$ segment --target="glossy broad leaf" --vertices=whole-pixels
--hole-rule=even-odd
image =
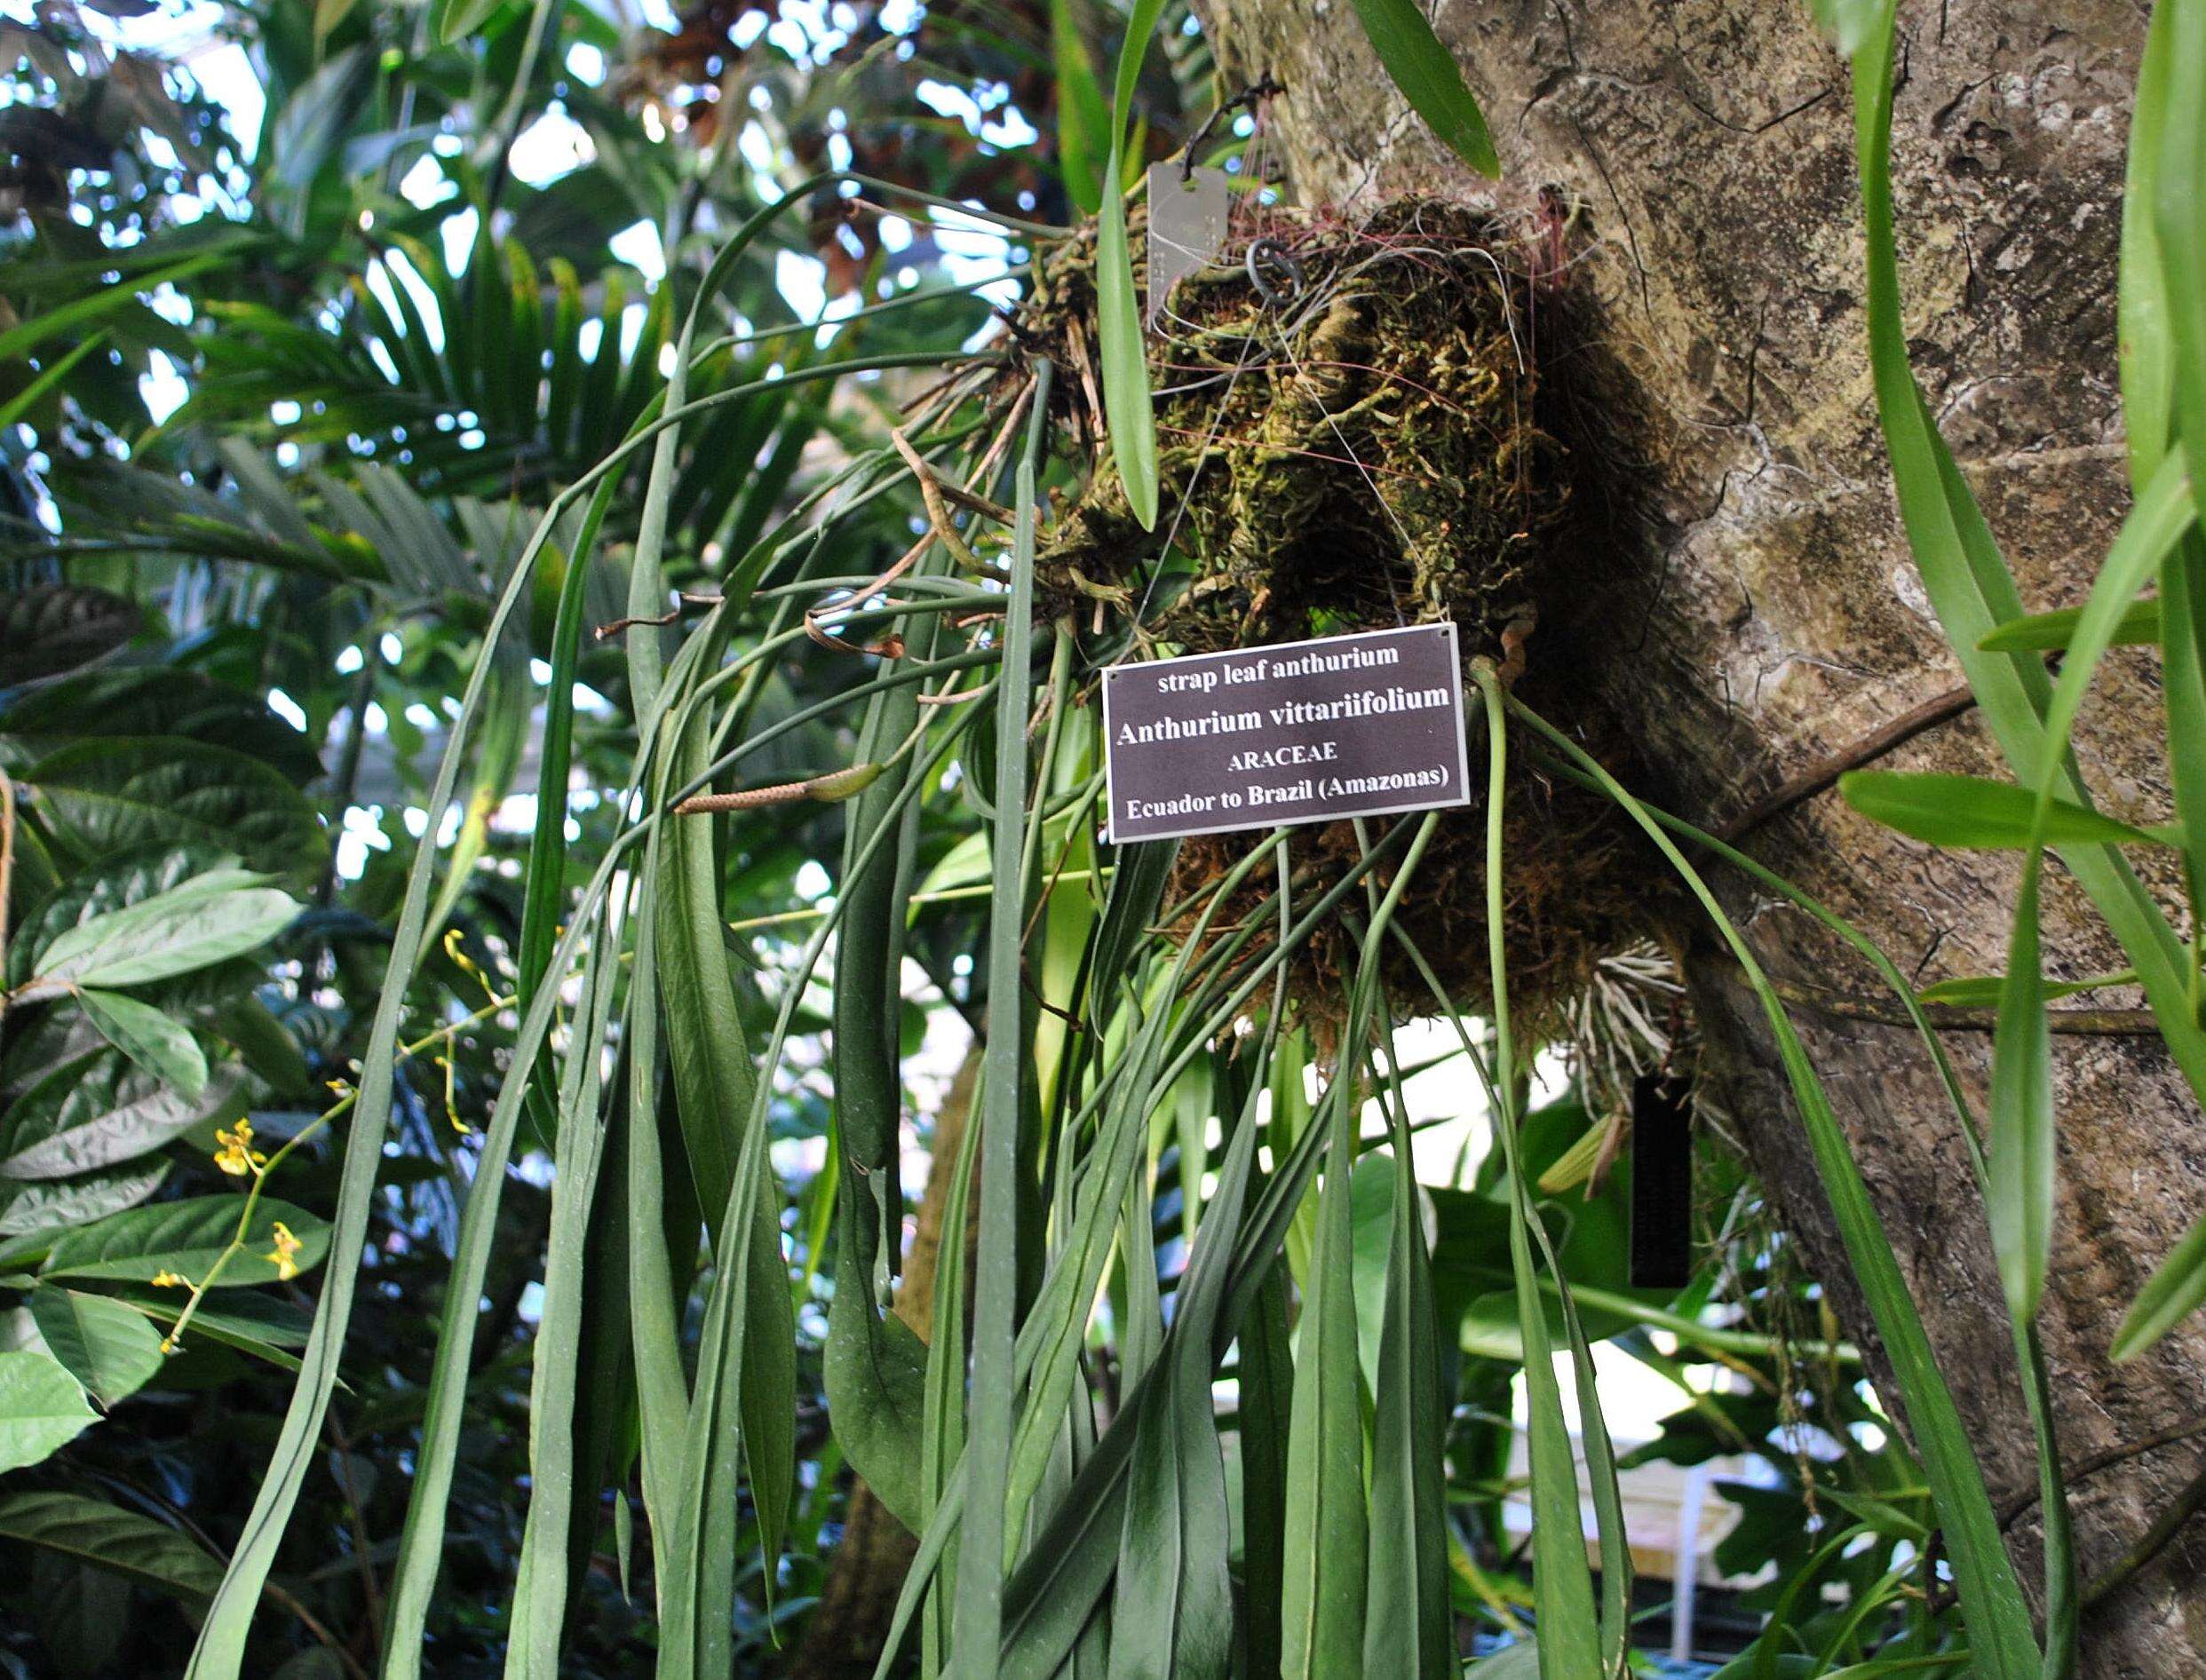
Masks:
[[[8,1183],[0,1180],[0,1237],[24,1239],[91,1223],[147,1201],[162,1185],[170,1171],[168,1163],[155,1158],[64,1179]]]
[[[74,1438],[97,1419],[76,1380],[56,1360],[44,1352],[18,1350],[0,1351],[0,1475],[39,1462]]]
[[[60,676],[115,652],[131,639],[141,622],[138,607],[128,599],[102,590],[79,585],[49,584],[0,596],[0,689]]]
[[[41,1278],[72,1278],[148,1283],[165,1274],[205,1283],[239,1236],[245,1199],[236,1196],[211,1196],[134,1208],[59,1235],[41,1268]],[[245,1225],[238,1252],[229,1255],[214,1283],[229,1288],[277,1281],[280,1267],[269,1256],[276,1241],[274,1226],[281,1222],[300,1243],[294,1263],[302,1272],[319,1264],[328,1251],[330,1226],[314,1214],[264,1194]]]
[[[221,1578],[222,1561],[186,1534],[141,1513],[72,1493],[40,1490],[0,1500],[0,1538],[57,1552],[194,1605],[203,1605]]]
[[[248,952],[266,942],[298,915],[301,906],[289,895],[273,887],[238,887],[234,883],[260,876],[202,876],[161,894],[81,923],[58,937],[33,960],[35,979],[83,987],[129,987],[180,974]]]
[[[111,1407],[154,1377],[163,1364],[161,1337],[144,1315],[121,1302],[100,1295],[43,1285],[31,1292],[28,1308],[49,1353],[68,1371],[103,1407]]]
[[[321,825],[313,809],[282,773],[252,757],[203,743],[139,738],[86,741],[66,748],[30,768],[23,777],[72,844],[92,857],[146,844],[198,844],[234,849],[253,866],[304,875],[314,869],[326,847]]]
[[[243,1091],[234,1070],[190,1096],[126,1057],[97,1050],[53,1068],[4,1113],[0,1113],[0,1177],[22,1180],[62,1178],[135,1160],[207,1121],[243,1113]]]
[[[87,987],[77,992],[77,1002],[106,1040],[139,1068],[169,1086],[188,1101],[198,1099],[207,1087],[208,1069],[204,1054],[189,1029],[163,1010],[128,995]]]

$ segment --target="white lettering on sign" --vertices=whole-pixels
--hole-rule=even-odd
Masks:
[[[1103,674],[1110,837],[1117,843],[1459,804],[1469,797],[1456,628],[1450,622],[1113,667]]]

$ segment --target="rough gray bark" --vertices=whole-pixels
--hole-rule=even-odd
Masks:
[[[1269,118],[1299,198],[1366,206],[1393,191],[1438,191],[1533,212],[1543,187],[1569,207],[1577,273],[1648,422],[1635,476],[1647,516],[1583,564],[1582,623],[1546,623],[1534,643],[1602,651],[1583,672],[1639,737],[1653,793],[1710,824],[1959,681],[1898,527],[1865,359],[1861,244],[1845,69],[1799,6],[1757,0],[1438,0],[1435,20],[1488,112],[1505,170],[1500,188],[1477,180],[1430,139],[1385,80],[1345,0],[1210,0],[1206,9],[1231,82],[1270,72],[1288,88]],[[2078,600],[2127,503],[2115,389],[2114,293],[2123,146],[2146,10],[2125,0],[1922,0],[1908,5],[1893,149],[1916,366],[2034,607]],[[2080,1463],[2206,1422],[2206,1328],[2194,1320],[2133,1366],[2112,1367],[2104,1352],[2116,1319],[2154,1264],[2206,1208],[2206,1127],[2151,1038],[2062,1034],[2055,1039],[2064,1177],[2046,1334],[2064,1451]],[[1958,1135],[1909,1034],[1845,1012],[1875,982],[1798,915],[1754,900],[1726,884],[1766,966],[1812,1005],[1798,1014],[2003,1505],[2033,1489],[2034,1461],[1981,1215]],[[2001,970],[2014,869],[1997,856],[1939,856],[1861,821],[1825,793],[1756,831],[1753,851],[1859,922],[1921,979]],[[1710,951],[1693,976],[1704,1021],[1737,1082],[1733,1103],[1760,1169],[1857,1336],[1870,1337],[1757,1010],[1734,971]],[[2206,1676],[2206,1519],[2085,1620],[2083,1668],[2091,1676]],[[2164,812],[2154,664],[2124,656],[2107,670],[2082,743],[2088,775],[2118,813]],[[2081,1478],[2074,1497],[2087,1580],[2131,1543],[2200,1467],[2206,1438],[2184,1436]],[[2063,876],[2050,907],[2054,971],[2074,975],[2120,965],[2087,904]],[[1996,752],[1966,716],[1900,749],[1887,765],[2001,773]],[[1980,1098],[1988,1037],[1958,1033],[1954,1046]],[[2026,1517],[2014,1530],[2026,1579],[2035,1575],[2035,1528]]]

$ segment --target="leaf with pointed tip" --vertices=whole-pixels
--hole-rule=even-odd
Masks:
[[[0,1351],[0,1474],[37,1463],[70,1441],[97,1419],[76,1380],[56,1359],[43,1352],[17,1350]]]
[[[161,1010],[125,994],[87,988],[78,992],[77,1002],[105,1039],[136,1065],[189,1100],[198,1098],[205,1090],[209,1074],[203,1052],[189,1030]]]
[[[2031,844],[2035,799],[2031,791],[2013,783],[1961,774],[1861,771],[1841,776],[1838,791],[1852,808],[1912,838],[1946,848],[2024,849]],[[2055,798],[2043,838],[2048,844],[2174,844],[2171,830],[2144,830],[2072,802]]]
[[[1996,1008],[2005,979],[2003,975],[1956,977],[1923,988],[1916,994],[1919,1002],[1947,1007]],[[2107,974],[2090,976],[2078,980],[2044,983],[2042,995],[2049,1001],[2110,987],[2134,985],[2138,979],[2133,971],[2125,970]]]
[[[2111,1342],[2110,1354],[2116,1362],[2125,1361],[2146,1351],[2206,1301],[2206,1219],[2194,1225],[2162,1260],[2131,1304]]]
[[[2080,606],[2007,621],[1979,639],[1979,649],[1985,652],[2053,651],[2066,649],[2075,633],[2083,610]],[[2161,603],[2156,598],[2134,602],[2117,622],[2111,640],[2115,645],[2154,645],[2161,639]]]
[[[1482,112],[1465,84],[1454,57],[1436,36],[1422,8],[1413,0],[1353,0],[1354,9],[1370,43],[1395,85],[1434,133],[1477,171],[1491,179],[1499,176],[1500,167]]]
[[[58,1236],[41,1270],[41,1276],[148,1282],[164,1272],[203,1282],[238,1232],[245,1205],[242,1197],[217,1195],[134,1208]],[[216,1283],[220,1288],[247,1287],[277,1280],[278,1266],[267,1257],[274,1244],[274,1225],[281,1222],[300,1242],[295,1263],[302,1272],[319,1264],[328,1249],[330,1227],[316,1215],[264,1194],[245,1227],[242,1251],[230,1257]]]
[[[142,1514],[75,1494],[40,1490],[20,1494],[0,1502],[0,1538],[45,1549],[120,1575],[194,1605],[204,1605],[221,1579],[222,1562],[186,1534]]]
[[[271,162],[275,179],[303,194],[331,156],[374,83],[377,55],[368,45],[352,45],[326,59],[294,91],[272,118],[264,155]]]
[[[153,1151],[207,1120],[232,1118],[244,1109],[243,1091],[234,1070],[189,1096],[133,1060],[99,1050],[52,1069],[0,1116],[0,1178],[31,1180],[60,1178],[129,1161]]]
[[[234,888],[229,884],[239,876],[200,876],[148,899],[75,925],[55,939],[33,962],[36,979],[82,987],[114,988],[136,986],[184,973],[253,950],[274,936],[298,915],[301,906],[281,890],[266,887]]]
[[[100,1295],[44,1285],[31,1291],[28,1308],[49,1353],[69,1372],[102,1407],[112,1407],[157,1374],[163,1362],[160,1336],[144,1315],[120,1302]]]

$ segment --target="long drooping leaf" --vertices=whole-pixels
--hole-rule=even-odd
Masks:
[[[496,667],[466,789],[442,884],[430,911],[426,926],[432,937],[440,933],[471,884],[470,877],[488,844],[490,821],[511,788],[530,728],[534,695],[525,650],[516,641],[485,649],[482,658]]]
[[[2040,885],[2044,852],[2057,826],[2073,824],[2083,812],[2055,799],[2067,744],[2098,664],[2111,644],[2127,603],[2179,541],[2193,518],[2187,487],[2178,463],[2166,460],[2154,476],[2112,547],[2081,615],[2045,717],[2045,757],[2036,773],[2025,843],[2027,847],[1995,1036],[1988,1216],[2009,1311],[2024,1325],[2034,1320],[2049,1264],[2055,1197],[2055,1149],[2050,1039],[2040,957]],[[2206,696],[2197,690],[2197,667],[2171,654],[2168,669],[2170,716],[2187,709],[2206,725]],[[2002,786],[1995,796],[1979,799],[1980,818],[1996,827],[2009,791]],[[2188,604],[2185,580],[2178,576],[2172,604]],[[2206,781],[2190,788],[2194,798],[2206,800]],[[2162,573],[2164,590],[2177,562]]]
[[[710,822],[694,820],[675,826],[666,836],[659,915],[663,972],[673,984],[662,988],[670,1060],[692,1172],[710,1231],[715,1238],[735,1174],[731,1117],[750,1113],[758,1082],[724,945],[720,882]],[[745,1454],[766,1557],[777,1557],[794,1490],[795,1330],[780,1241],[781,1193],[768,1183],[747,1216],[752,1250],[745,1322],[751,1350],[744,1363],[741,1399]],[[671,782],[681,784],[702,773],[709,757],[709,722],[699,707],[670,745]]]
[[[2156,179],[2151,179],[2153,229],[2157,240],[2162,290],[2159,301],[2169,357],[2170,407],[2176,443],[2186,464],[2195,497],[2206,504],[2206,224],[2199,208],[2206,194],[2206,12],[2191,0],[2178,0],[2169,7],[2164,63],[2165,107],[2149,112],[2160,123]]]
[[[1153,528],[1157,516],[1159,491],[1155,419],[1139,305],[1136,295],[1123,198],[1120,189],[1132,99],[1141,65],[1163,10],[1163,0],[1135,0],[1116,66],[1111,117],[1111,148],[1104,176],[1097,256],[1098,325],[1105,411],[1113,458],[1134,515],[1144,529]]]
[[[728,1640],[724,1609],[702,1592],[702,1537],[716,1506],[724,1520],[733,1503],[738,1433],[731,1395],[740,1384],[744,1348],[740,1305],[747,1297],[750,1245],[741,1238],[738,1214],[756,1198],[766,1166],[765,1100],[772,1087],[763,1082],[748,1120],[717,1257],[719,1277],[708,1304],[678,1472],[670,1491],[671,1538],[664,1554],[672,1560],[662,1585],[662,1680],[690,1680],[710,1665],[726,1666]],[[826,944],[842,924],[846,905],[839,901],[822,921],[795,963],[762,1060],[777,1066],[801,997]],[[976,715],[972,712],[948,725],[925,773],[909,779],[899,798],[904,802],[877,828],[851,865],[860,876],[899,833],[903,807],[913,802]]]
[[[850,803],[841,898],[847,909],[837,953],[834,1009],[835,1131],[839,1172],[836,1188],[837,1279],[824,1359],[827,1392],[839,1444],[885,1506],[909,1526],[920,1522],[925,1357],[909,1325],[882,1308],[883,1284],[898,1269],[903,1205],[901,1175],[901,1082],[899,1063],[904,937],[909,912],[909,835],[886,826],[908,809],[910,769],[876,780]],[[869,705],[856,746],[860,762],[877,762],[916,725],[920,709],[915,688],[878,693]],[[932,630],[917,632],[920,654],[932,652]],[[862,871],[856,863],[862,852],[873,860]]]
[[[504,1084],[482,1137],[474,1185],[462,1212],[460,1233],[432,1368],[422,1445],[394,1575],[388,1644],[393,1674],[417,1673],[424,1628],[441,1559],[448,1493],[454,1472],[473,1336],[473,1308],[488,1261],[503,1180],[529,1085],[527,1071],[544,1045],[559,993],[549,987],[540,991],[524,1017],[514,1046],[514,1071]],[[586,929],[601,935],[591,953],[593,963],[616,961],[605,946],[598,912],[624,846],[616,843],[607,853],[576,908],[575,919],[552,961],[552,971],[563,973]],[[576,1193],[569,1201],[569,1230],[585,1229],[598,1139],[578,1162]],[[647,773],[654,764],[663,713],[647,711],[641,726],[638,774]],[[566,1508],[554,1489],[555,1520],[547,1525],[537,1557],[566,1543]],[[623,840],[647,837],[654,858],[661,838],[655,824],[628,829]],[[648,930],[639,935],[639,973],[649,965]],[[638,1039],[631,1053],[648,1059],[648,1040]],[[702,647],[693,643],[678,657],[694,663]],[[585,1057],[597,1051],[594,1038],[573,1052]],[[648,995],[643,984],[631,984],[631,1001]],[[542,1568],[556,1572],[559,1564],[546,1561]]]
[[[1370,1549],[1367,1567],[1363,1671],[1419,1676],[1419,1680],[1454,1680],[1456,1668],[1447,1572],[1445,1494],[1436,1325],[1420,1191],[1416,1179],[1398,1071],[1390,1065],[1385,1076],[1392,1190],[1371,1454]],[[1382,1042],[1393,1043],[1392,1023],[1383,1012]]]
[[[2046,1593],[2044,1675],[2051,1680],[2073,1668],[2079,1610],[2073,1526],[2042,1344],[2034,1323],[2009,1316],[2036,1448],[2044,1526]],[[1923,1007],[1931,993],[1918,996],[1893,961],[1855,927],[1791,883],[1735,848],[1661,810],[1645,806],[1647,815],[1672,833],[1717,855],[1828,928],[1865,959],[1906,1011],[1943,1086],[1980,1192],[1989,1201],[1990,1179],[1970,1103],[1953,1063]],[[1601,784],[1578,764],[1550,758],[1546,762],[1561,774],[1597,791]],[[1997,983],[1985,1001],[1996,1002]],[[2154,1294],[2150,1284],[2139,1301]]]
[[[1104,1436],[1012,1581],[1005,1601],[1005,1674],[1042,1680],[1056,1674],[1075,1644],[1115,1566],[1123,1487],[1132,1430],[1115,1429]],[[1313,1127],[1267,1182],[1237,1245],[1222,1335],[1237,1326],[1272,1272],[1279,1244],[1316,1172],[1325,1136]],[[1259,986],[1297,950],[1412,824],[1405,820],[1297,918],[1278,943],[1191,1034],[1182,1058],[1162,1070],[1167,1085],[1200,1046],[1227,1026]],[[962,1521],[970,1448],[925,1531],[900,1597],[875,1679],[886,1680],[919,1601]],[[1062,1320],[1051,1312],[1047,1296],[1063,1282],[1072,1300],[1091,1300],[1100,1272],[1100,1261],[1081,1261],[1069,1245],[1017,1339],[1018,1381],[1039,1386]],[[1372,923],[1375,931],[1389,924],[1431,836],[1433,820],[1423,823]],[[1218,903],[1236,889],[1259,854],[1253,852],[1216,884],[1179,960],[1199,945]],[[1074,1221],[1074,1235],[1098,1224],[1092,1210]],[[1117,1182],[1107,1165],[1101,1179]],[[1137,1096],[1134,1112],[1148,1112]]]
[[[1911,372],[1898,273],[1890,157],[1897,0],[1877,0],[1859,8],[1852,41],[1857,155],[1867,234],[1868,309],[1871,366],[1902,519],[1928,594],[1995,739],[2018,774],[2032,781],[2046,762],[2045,715],[2051,686],[2035,655],[1981,653],[1980,644],[1999,624],[2024,617],[2018,592],[1973,495],[1940,436]],[[2062,860],[2093,901],[2135,969],[2170,1054],[2195,1093],[2206,1095],[2206,1034],[2197,1019],[2194,963],[2166,918],[2128,863],[2107,846],[2063,846]],[[2062,762],[2059,796],[2079,804],[2089,799],[2073,766]],[[1992,1658],[1999,1675],[2021,1672],[2019,1651]],[[2158,343],[2149,306],[2140,318],[2133,306],[2130,321]],[[2157,374],[2140,368],[2130,388],[2143,392]],[[2179,1290],[2154,1292],[2163,1308],[2179,1297]]]
[[[979,1176],[972,1391],[968,1416],[967,1495],[955,1603],[953,1641],[961,1676],[993,1680],[1001,1641],[1011,1466],[1002,1446],[1012,1438],[1019,1223],[1019,1146],[1028,1043],[1020,1024],[1026,1008],[1021,950],[1024,894],[1020,888],[1028,809],[1027,725],[1031,685],[1038,459],[1045,435],[1050,376],[1043,363],[1017,481],[1016,517],[996,713],[992,854],[998,908],[990,920],[987,961],[991,1012],[985,1050]]]
[[[568,1585],[567,1577],[575,1495],[575,1427],[588,1238],[606,1145],[606,1121],[600,1110],[601,1059],[598,1053],[619,970],[607,953],[591,965],[575,1025],[578,1050],[568,1057],[559,1090],[558,1175],[555,1185],[530,1405],[530,1501],[514,1588],[514,1608],[505,1670],[510,1680],[557,1680]]]
[[[1111,113],[1105,103],[1072,0],[1050,0],[1051,55],[1057,94],[1059,170],[1068,197],[1082,214],[1098,215],[1111,189],[1104,171],[1112,146]]]
[[[2206,10],[2194,0],[2180,0],[2166,8],[2165,107],[2147,114],[2159,121],[2157,179],[2153,182],[2153,230],[2157,238],[2162,312],[2170,365],[2170,405],[2177,448],[2187,470],[2194,513],[2206,518],[2206,218],[2200,209],[2206,186]],[[2179,817],[2206,824],[2206,535],[2195,525],[2161,566],[2163,672],[2170,773]],[[2206,832],[2193,831],[2185,859],[2194,934],[2187,970],[2192,1021],[2206,1020],[2206,983],[2201,977],[2200,893],[2206,889]],[[2154,139],[2148,130],[2139,146]]]
[[[1423,9],[1413,0],[1354,0],[1355,12],[1369,40],[1394,83],[1435,134],[1478,172],[1489,178],[1498,178],[1500,168],[1486,122],[1453,57],[1438,38]]]
[[[966,1351],[966,1243],[945,1240],[940,1244],[929,1333],[921,1483],[924,1522],[920,1532],[931,1525],[947,1494],[964,1443]],[[970,1230],[971,1192],[982,1129],[978,1122],[978,1067],[973,1068],[977,1087],[966,1098],[958,1146],[947,1169],[955,1173],[945,1202],[941,1230],[946,1236]],[[951,1609],[955,1597],[955,1557],[944,1561],[941,1589],[929,1597],[921,1654],[924,1680],[939,1680],[948,1653]],[[938,1116],[934,1160],[941,1163],[948,1153]]]
[[[2118,347],[2123,411],[2133,489],[2140,490],[2156,470],[2170,443],[2174,353],[2170,339],[2169,310],[2157,226],[2162,155],[2168,122],[2175,7],[2154,7],[2149,22],[2131,109],[2130,141],[2123,192],[2117,298]],[[2156,625],[2145,639],[2158,640]]]
[[[425,836],[409,871],[385,984],[369,1039],[345,1157],[331,1248],[334,1256],[292,1401],[255,1508],[195,1647],[188,1680],[235,1680],[253,1608],[312,1456],[336,1373],[381,1151],[379,1133],[390,1102],[401,1009],[421,956],[434,861],[433,832]],[[686,412],[671,409],[641,426],[607,460],[556,496],[517,560],[492,613],[484,639],[494,646],[523,596],[534,567],[559,517]],[[456,1391],[440,1368],[451,1396],[441,1438],[425,1445],[415,1508],[436,1510],[401,1553],[409,1614],[425,1614],[441,1525],[442,1478],[456,1443]],[[469,727],[480,712],[490,662],[481,661],[469,677],[429,804],[441,810],[452,796]],[[471,1252],[464,1219],[452,1298],[472,1300],[480,1283],[499,1169],[479,1175],[469,1208],[486,1208]],[[618,843],[609,852],[553,959],[554,971],[571,963],[582,942],[580,924],[604,892],[625,848]],[[515,1066],[526,1067],[548,1032],[556,992],[546,989],[525,1012],[515,1049]],[[486,1161],[498,1137],[509,1094],[516,1118],[528,1082],[511,1076],[484,1138]],[[794,370],[789,381],[830,380],[853,369],[841,361]],[[674,1343],[639,1319],[638,1339],[663,1359]],[[708,410],[749,393],[737,387],[699,400],[689,410]],[[418,1634],[390,1644],[395,1659],[417,1661]],[[863,365],[908,365],[924,359],[885,357]],[[644,1206],[656,1211],[657,1185]],[[631,1170],[643,1153],[631,1149]],[[510,1124],[501,1146],[511,1148]]]
[[[1044,1680],[1059,1672],[1117,1566],[1134,1430],[1126,1425],[1138,1410],[1136,1396],[1082,1469],[1074,1487],[1030,1549],[1005,1598],[1004,1674],[1012,1680]],[[1226,1301],[1211,1354],[1219,1356],[1273,1269],[1279,1245],[1325,1156],[1329,1130],[1313,1125],[1277,1169],[1252,1206],[1234,1245]],[[1135,1098],[1131,1112],[1144,1115],[1192,1055],[1225,1026],[1361,881],[1388,844],[1385,841],[1288,927],[1273,950],[1190,1032],[1180,1056],[1166,1062],[1148,1082],[1149,1099]],[[1416,834],[1371,923],[1376,940],[1390,924],[1433,832],[1436,819],[1429,817],[1416,824]],[[1020,1337],[1020,1368],[1038,1383],[1051,1307],[1047,1291]],[[1252,851],[1219,884],[1187,947],[1200,945],[1208,917],[1263,852]],[[957,1508],[946,1501],[912,1569],[915,1580],[923,1575],[930,1548]],[[1092,1279],[1068,1268],[1069,1299],[1083,1302],[1092,1296]],[[1093,1207],[1075,1225],[1109,1226],[1111,1219]],[[909,1589],[899,1605],[899,1626],[909,1613]],[[893,1636],[880,1671],[893,1653]],[[1107,1165],[1106,1183],[1119,1182]]]
[[[1535,715],[1512,702],[1513,711],[1634,818],[1705,910],[1741,965],[1768,1019],[1835,1220],[1893,1366],[1941,1521],[1972,1649],[1987,1673],[2005,1680],[2032,1680],[2040,1671],[2041,1652],[1973,1449],[1852,1152],[1776,993],[1710,890],[1656,820],[1591,757]]]
[[[1489,976],[1494,994],[1495,1041],[1491,1101],[1516,1217],[1510,1222],[1511,1261],[1524,1351],[1534,1532],[1534,1591],[1542,1642],[1541,1669],[1544,1680],[1596,1680],[1602,1671],[1601,1638],[1584,1548],[1575,1461],[1561,1406],[1546,1312],[1536,1282],[1531,1228],[1535,1218],[1519,1150],[1517,1079],[1509,1005],[1504,889],[1507,743],[1499,686],[1490,670],[1481,668],[1488,751],[1486,875],[1488,898]]]
[[[370,1033],[346,1148],[331,1243],[335,1262],[329,1270],[301,1372],[264,1481],[193,1652],[188,1680],[235,1680],[242,1662],[250,1622],[303,1479],[314,1457],[345,1331],[392,1097],[400,1024],[407,991],[422,954],[435,856],[433,829],[417,850],[393,942],[391,963]],[[428,806],[441,811],[451,800],[468,727],[479,711],[490,664],[482,660],[472,672]],[[494,645],[522,595],[533,560],[560,504],[555,503],[495,607],[485,638]],[[549,1026],[549,992],[530,1012],[540,1034]],[[525,1078],[508,1081],[518,1100]]]
[[[1243,1577],[1250,1603],[1260,1606],[1278,1605],[1282,1596],[1286,1554],[1290,1544],[1285,1518],[1287,1447],[1291,1422],[1292,1364],[1282,1271],[1276,1265],[1270,1269],[1239,1334],[1239,1456],[1243,1525]],[[1280,1662],[1280,1626],[1274,1615],[1252,1615],[1247,1635],[1248,1666],[1251,1674],[1276,1674]]]
[[[1220,1170],[1210,1208],[1175,1302],[1176,1335],[1157,1380],[1144,1385],[1134,1429],[1107,1674],[1110,1680],[1220,1680],[1230,1672],[1234,1620],[1227,1558],[1230,1520],[1225,1470],[1210,1402],[1213,1356],[1258,1142],[1257,1088],[1252,1086]]]

